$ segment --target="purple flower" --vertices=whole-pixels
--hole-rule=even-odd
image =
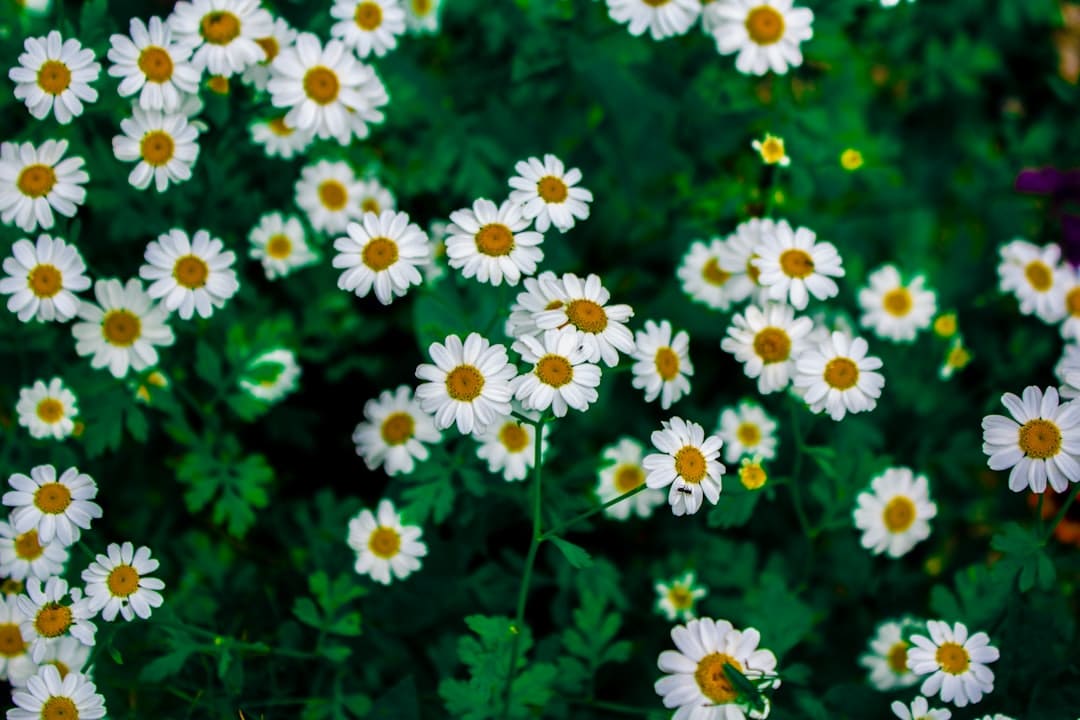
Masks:
[[[1017,177],[1014,188],[1019,192],[1049,196],[1050,200],[1050,214],[1061,222],[1062,234],[1060,242],[1066,260],[1075,267],[1080,265],[1080,213],[1067,211],[1068,206],[1080,206],[1080,168],[1062,171],[1052,167],[1022,170]]]

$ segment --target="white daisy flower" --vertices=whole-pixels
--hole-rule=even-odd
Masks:
[[[86,645],[95,645],[96,626],[91,620],[95,613],[90,609],[88,599],[83,597],[81,588],[69,588],[67,581],[62,578],[54,576],[45,581],[44,587],[37,577],[28,577],[25,594],[17,596],[18,607],[24,618],[20,624],[23,640],[29,644],[29,653],[35,663],[42,663],[49,642],[61,637],[73,637]]]
[[[762,76],[770,70],[778,74],[785,74],[789,68],[798,67],[804,62],[800,44],[812,37],[813,12],[807,8],[793,7],[793,0],[717,0],[704,9],[720,54],[725,55],[736,53],[736,69],[743,74]]]
[[[780,684],[775,678],[776,658],[772,652],[758,648],[761,634],[755,629],[735,630],[729,621],[704,618],[675,626],[670,633],[677,650],[665,650],[658,657],[658,669],[667,674],[655,683],[655,691],[662,697],[665,708],[678,708],[674,720],[704,719],[715,720],[740,720],[763,717],[766,713],[756,713],[744,704],[740,690],[731,681],[725,668],[729,664],[753,683],[769,682],[774,688]]]
[[[30,678],[37,674],[46,665],[56,667],[62,681],[70,673],[80,673],[91,679],[92,673],[85,669],[91,653],[91,647],[83,644],[77,638],[65,636],[47,643],[45,653],[40,665],[35,665],[27,653],[25,663],[9,664],[9,682],[16,688],[25,688]],[[13,596],[11,600],[13,604],[15,599]]]
[[[1066,344],[1061,357],[1054,367],[1054,374],[1062,385],[1059,389],[1061,398],[1072,399],[1080,396],[1080,345],[1074,342]]]
[[[372,212],[378,215],[384,210],[396,210],[396,202],[393,194],[376,179],[371,178],[359,182],[359,198],[360,208],[363,213]]]
[[[249,66],[242,72],[241,81],[251,85],[260,90],[266,90],[272,74],[270,66],[283,49],[293,45],[298,34],[284,18],[279,17],[274,19],[271,31],[267,36],[254,39],[262,50],[265,58]]]
[[[609,368],[617,365],[619,358],[618,353],[631,354],[634,347],[633,335],[625,323],[634,313],[633,309],[627,304],[609,305],[610,292],[602,286],[600,278],[592,273],[583,280],[576,275],[567,272],[548,291],[555,292],[560,305],[538,312],[535,316],[536,327],[541,330],[553,329],[571,325],[584,334],[584,343],[589,353],[588,362],[603,361]]]
[[[930,697],[939,694],[942,701],[954,703],[958,707],[963,707],[970,703],[978,703],[984,695],[993,692],[994,674],[986,665],[999,659],[999,650],[991,645],[988,635],[982,631],[969,636],[967,626],[958,622],[951,627],[947,622],[930,620],[926,624],[929,637],[922,634],[911,635],[911,641],[914,646],[908,650],[908,667],[918,676],[926,676],[920,688],[920,694]]]
[[[542,312],[563,307],[563,289],[559,279],[552,271],[545,271],[536,277],[527,277],[522,281],[526,291],[518,294],[515,302],[511,307],[505,330],[509,337],[516,338],[528,335],[538,335],[543,332],[536,324],[536,317]]]
[[[508,285],[517,285],[522,275],[533,275],[544,256],[539,246],[544,240],[542,233],[526,230],[531,222],[523,217],[521,206],[509,200],[498,206],[490,200],[481,198],[474,202],[472,209],[461,209],[451,213],[446,249],[450,267],[460,269],[464,278],[476,277],[477,281],[499,286],[505,278]]]
[[[724,408],[721,413],[716,433],[724,442],[724,460],[732,464],[747,456],[758,456],[763,460],[775,459],[777,442],[776,434],[777,424],[764,410],[761,405],[750,401],[743,401],[735,408]]]
[[[856,507],[853,511],[854,524],[862,533],[861,544],[875,555],[885,553],[892,558],[899,558],[911,550],[916,544],[929,537],[930,533],[929,521],[937,515],[937,504],[930,500],[927,478],[923,475],[916,476],[909,468],[898,467],[887,469],[872,479],[869,491],[860,492],[856,498]]]
[[[365,297],[373,291],[381,304],[388,305],[397,297],[404,296],[410,286],[422,284],[420,269],[430,260],[431,248],[426,235],[416,223],[411,223],[408,214],[387,210],[379,214],[365,213],[360,223],[350,222],[346,229],[348,235],[335,239],[334,248],[339,252],[332,260],[333,267],[344,270],[338,280],[338,288],[354,292],[359,297]]]
[[[896,266],[887,264],[869,275],[869,286],[859,291],[858,300],[863,312],[860,323],[865,328],[871,328],[879,337],[901,342],[909,342],[914,340],[918,331],[929,327],[937,310],[936,296],[933,291],[924,289],[925,277],[918,276],[905,285]]]
[[[701,4],[696,0],[607,0],[609,16],[618,23],[627,23],[630,34],[640,36],[648,30],[652,39],[659,40],[672,36],[685,34],[697,19],[701,11]]]
[[[869,643],[869,651],[860,656],[859,663],[869,671],[869,682],[878,690],[883,692],[908,687],[916,683],[918,679],[907,667],[909,643],[903,639],[902,634],[905,626],[900,622],[890,620],[880,623]]]
[[[68,552],[62,542],[55,538],[51,542],[43,543],[39,541],[37,529],[33,528],[23,533],[18,533],[8,522],[0,521],[0,576],[20,581],[32,576],[44,581],[50,577],[62,574],[68,558]]]
[[[362,457],[369,471],[383,465],[388,475],[413,473],[417,461],[423,462],[429,458],[429,452],[424,443],[436,443],[441,441],[441,434],[435,427],[432,418],[422,410],[410,387],[402,385],[392,392],[388,390],[382,392],[377,399],[367,400],[363,410],[365,421],[358,424],[352,436],[358,455]]]
[[[653,446],[661,452],[645,456],[642,464],[647,472],[646,483],[648,487],[656,489],[670,486],[668,501],[675,516],[696,513],[701,506],[703,494],[714,506],[718,501],[722,486],[721,476],[726,472],[726,467],[718,459],[723,441],[714,435],[707,438],[701,425],[675,417],[663,422],[661,430],[652,432],[651,439]]]
[[[0,293],[10,295],[7,306],[10,311],[17,313],[20,322],[28,322],[35,317],[39,320],[65,322],[76,315],[80,301],[74,293],[89,289],[91,282],[85,274],[86,266],[77,248],[62,239],[43,234],[38,237],[36,244],[27,239],[20,239],[13,244],[11,256],[4,259],[3,268],[8,277],[0,279]]]
[[[260,261],[268,280],[286,276],[292,272],[316,261],[318,256],[307,245],[303,228],[298,218],[277,212],[271,212],[263,215],[249,234],[250,247],[248,256]]]
[[[104,697],[98,693],[95,685],[83,673],[71,672],[62,678],[57,667],[51,664],[41,668],[38,673],[28,679],[24,689],[16,690],[12,695],[12,701],[17,707],[7,711],[7,720],[37,720],[58,718],[78,720],[93,720],[107,716]]]
[[[113,63],[107,74],[121,79],[118,92],[122,98],[138,94],[138,103],[143,110],[173,112],[177,111],[185,94],[197,94],[201,72],[189,63],[192,52],[191,47],[174,41],[171,28],[158,17],[151,17],[147,24],[137,17],[130,20],[129,35],[112,34],[107,58]]]
[[[23,100],[34,118],[42,120],[52,111],[60,124],[67,124],[84,112],[83,102],[92,103],[98,99],[98,92],[89,86],[99,78],[100,68],[92,51],[83,47],[77,39],[70,38],[64,42],[59,31],[53,30],[45,38],[25,38],[24,43],[25,52],[18,57],[19,65],[9,71],[8,76],[15,84],[14,97]]]
[[[1021,238],[1014,238],[1013,240],[999,247],[999,257],[1003,263],[1017,264],[1022,267],[1027,264],[1027,260],[1032,256],[1038,254],[1041,250],[1040,246],[1036,245]]]
[[[696,579],[694,571],[688,571],[683,575],[668,582],[656,582],[655,587],[658,596],[656,606],[657,611],[664,615],[668,621],[690,620],[695,617],[694,608],[696,601],[707,594],[707,590],[702,586],[696,586]]]
[[[135,616],[145,620],[151,616],[151,609],[162,606],[163,598],[158,591],[164,589],[164,582],[148,575],[158,569],[160,562],[152,558],[150,549],[144,546],[136,549],[130,541],[119,545],[113,542],[108,546],[105,555],[98,554],[95,559],[81,574],[90,610],[95,613],[100,611],[103,619],[110,622],[116,619],[118,612],[126,622],[133,620]]]
[[[748,378],[757,378],[759,393],[766,394],[780,391],[787,387],[795,367],[795,360],[807,347],[806,339],[813,327],[810,319],[804,317],[796,318],[794,310],[786,304],[771,303],[761,308],[750,305],[744,311],[734,315],[726,336],[721,343],[721,348],[732,355],[744,365],[744,371]]]
[[[32,387],[20,389],[20,395],[16,407],[19,425],[27,428],[31,436],[37,439],[50,438],[61,440],[71,435],[74,429],[74,418],[79,414],[75,395],[65,386],[60,378],[54,376],[47,385],[43,380],[37,380]]]
[[[576,187],[582,177],[580,170],[574,168],[567,171],[560,159],[551,154],[545,154],[542,162],[534,156],[515,164],[517,175],[509,179],[509,184],[512,189],[508,201],[521,205],[524,219],[535,221],[536,228],[541,234],[553,225],[563,233],[572,228],[577,219],[584,220],[589,216],[589,204],[593,199],[592,193],[587,189]]]
[[[65,217],[74,217],[79,206],[86,200],[86,190],[82,186],[89,181],[89,175],[83,170],[84,160],[79,157],[62,159],[69,145],[66,140],[47,140],[37,148],[31,143],[0,143],[0,220],[7,225],[15,224],[25,232],[31,232],[38,228],[49,229],[54,225],[54,211]]]
[[[761,273],[756,264],[765,239],[774,233],[776,224],[773,220],[765,218],[753,218],[739,224],[733,233],[719,246],[717,254],[719,269],[730,274],[725,290],[732,302],[740,302],[748,297],[754,304],[763,305],[768,301],[769,289],[760,282]]]
[[[506,349],[503,345],[493,344],[477,333],[470,333],[464,342],[456,335],[449,335],[443,343],[431,343],[428,352],[435,364],[420,364],[416,370],[416,377],[423,381],[415,391],[424,411],[434,415],[436,428],[443,430],[455,423],[462,434],[481,433],[500,418],[511,414],[512,381],[516,374],[516,368],[509,362]]]
[[[168,19],[177,42],[190,46],[195,50],[191,63],[198,71],[207,70],[209,74],[227,77],[240,73],[247,67],[265,59],[265,52],[257,41],[272,34],[273,19],[269,12],[260,6],[259,0],[192,0],[177,3]]]
[[[688,378],[695,373],[689,357],[689,335],[684,331],[674,332],[669,321],[664,320],[659,324],[647,319],[644,330],[635,332],[635,346],[632,356],[635,361],[632,370],[634,377],[632,381],[633,387],[645,390],[645,402],[653,402],[658,396],[665,411],[691,390]]]
[[[137,189],[146,189],[153,182],[159,194],[167,189],[170,182],[177,183],[189,180],[192,175],[191,169],[199,154],[199,147],[197,143],[198,131],[182,113],[165,114],[155,111],[146,112],[135,106],[132,117],[121,121],[122,135],[115,136],[112,141],[114,154],[120,161],[137,163],[128,178],[130,184]]]
[[[300,131],[285,123],[285,115],[280,115],[267,120],[259,120],[252,123],[248,128],[253,141],[257,144],[262,146],[268,157],[280,157],[288,160],[297,155],[303,154],[314,138],[314,134],[310,131]]]
[[[759,258],[754,261],[761,273],[758,281],[767,288],[771,299],[781,301],[787,300],[798,310],[806,309],[810,294],[821,301],[838,295],[838,287],[832,277],[844,277],[844,272],[839,254],[831,243],[817,242],[815,233],[804,227],[794,229],[785,221],[779,221],[774,226],[772,232],[763,236],[763,241],[758,251]]]
[[[1065,293],[1070,284],[1069,274],[1062,265],[1060,248],[1055,242],[1039,248],[1019,240],[1002,249],[1002,261],[998,267],[1001,292],[1012,292],[1019,302],[1021,314],[1034,315],[1045,322],[1052,324],[1061,321],[1066,316]]]
[[[1073,401],[1060,404],[1057,389],[1050,387],[1043,391],[1033,385],[1024,389],[1022,399],[1011,393],[1004,393],[1002,401],[1012,418],[999,415],[989,415],[983,418],[983,453],[989,456],[988,465],[994,471],[1010,469],[1009,488],[1016,493],[1029,488],[1036,493],[1046,492],[1047,480],[1055,492],[1062,493],[1066,491],[1070,482],[1080,482],[1080,464],[1077,457],[1080,453],[1080,406]]]
[[[508,482],[525,480],[530,469],[534,467],[535,451],[535,427],[511,417],[507,417],[490,425],[484,433],[473,435],[479,445],[477,449],[477,457],[486,461],[489,471],[496,474],[501,473],[504,479]],[[540,450],[542,459],[548,448],[547,431],[548,427],[544,425],[544,437]]]
[[[102,511],[99,505],[93,502],[98,490],[96,483],[89,475],[80,472],[74,467],[65,470],[58,478],[53,465],[41,465],[33,467],[29,476],[14,472],[7,480],[12,489],[2,496],[2,504],[13,508],[9,520],[15,531],[20,534],[36,529],[39,543],[51,543],[55,537],[65,546],[69,546],[80,538],[80,529],[89,529],[92,519],[102,517]]]
[[[363,215],[360,204],[362,186],[349,165],[343,161],[334,162],[322,160],[303,169],[296,187],[296,203],[305,211],[312,226],[316,230],[332,233],[343,232],[350,221],[359,220]]]
[[[181,319],[190,319],[196,311],[201,318],[210,318],[215,308],[221,308],[239,289],[236,273],[232,268],[236,258],[232,251],[224,251],[224,244],[220,239],[212,238],[207,230],[197,230],[190,239],[184,231],[174,228],[148,244],[145,253],[146,264],[140,266],[140,276],[151,283],[146,293],[152,298],[161,301],[166,310],[177,311]]]
[[[623,437],[616,444],[604,447],[596,492],[601,503],[606,503],[637,488],[645,483],[646,473],[642,465],[645,447],[634,439]],[[665,502],[666,496],[662,490],[647,488],[626,499],[605,508],[604,512],[607,516],[624,521],[632,515],[644,518],[650,517],[654,509]]]
[[[27,645],[22,637],[21,624],[25,619],[18,607],[17,596],[0,595],[0,680],[5,680],[16,686],[22,685],[15,680],[34,675],[37,671],[37,666],[30,657]]]
[[[294,46],[282,50],[271,66],[271,78],[267,86],[275,107],[290,108],[284,119],[290,127],[313,132],[320,138],[334,138],[346,145],[353,130],[350,124],[350,111],[363,120],[379,121],[381,113],[369,114],[389,100],[386,90],[373,68],[358,61],[343,43],[337,40],[329,40],[324,47],[316,36],[310,33],[300,33]]]
[[[254,380],[244,377],[239,380],[239,386],[253,397],[268,403],[277,402],[297,388],[301,371],[294,352],[284,348],[277,348],[260,354],[247,365],[247,373],[257,373],[261,379]]]
[[[590,353],[583,343],[582,334],[570,327],[559,330],[547,330],[540,338],[525,336],[515,341],[512,347],[532,369],[519,375],[512,384],[517,398],[525,409],[542,412],[550,408],[556,417],[565,417],[569,407],[584,413],[598,398],[597,388],[601,379],[601,367],[588,362]]]
[[[407,29],[416,34],[437,32],[439,25],[439,13],[442,0],[403,0],[406,14],[405,19]]]
[[[340,20],[331,27],[331,35],[342,40],[347,46],[355,50],[357,55],[362,58],[374,53],[378,58],[397,47],[397,36],[404,34],[406,27],[406,14],[398,0],[336,0],[330,11],[331,16]]]
[[[167,324],[168,312],[163,306],[155,304],[138,279],[131,279],[124,285],[114,278],[96,281],[94,289],[97,302],[83,301],[77,314],[82,321],[73,325],[72,332],[76,342],[76,352],[81,356],[92,355],[91,366],[95,368],[107,367],[115,378],[125,377],[129,369],[139,372],[158,363],[158,353],[154,346],[171,346],[175,341],[175,336]]]
[[[419,559],[427,554],[427,546],[421,541],[422,531],[420,527],[403,525],[401,516],[395,510],[391,502],[385,499],[380,501],[375,514],[366,508],[349,521],[347,543],[357,554],[354,570],[360,575],[369,575],[372,579],[385,585],[389,585],[393,577],[400,580],[420,569],[421,563]]]
[[[870,349],[863,338],[851,338],[841,332],[834,332],[829,340],[803,353],[795,364],[795,388],[814,414],[826,409],[833,420],[841,421],[846,413],[866,412],[875,409],[886,379],[877,371],[882,367],[881,359],[865,353]]]
[[[1066,264],[1063,269],[1066,280],[1063,286],[1064,296],[1063,300],[1065,309],[1064,319],[1061,326],[1061,335],[1067,341],[1075,341],[1080,340],[1080,271]]]
[[[931,709],[926,698],[918,695],[909,706],[900,701],[894,701],[890,707],[895,716],[901,720],[950,720],[952,712],[947,709]]]
[[[989,714],[984,716],[979,720],[1015,720],[1013,717],[998,713],[993,714]]]
[[[685,255],[677,271],[677,276],[681,282],[683,291],[693,300],[704,304],[713,309],[727,310],[734,299],[729,292],[729,286],[734,274],[720,267],[721,249],[727,241],[715,237],[707,244],[701,241],[694,241]]]

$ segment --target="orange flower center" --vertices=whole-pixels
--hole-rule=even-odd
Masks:
[[[519,423],[513,422],[506,422],[500,430],[499,435],[500,442],[509,452],[514,453],[522,452],[529,446],[529,437],[527,433]]]
[[[400,535],[392,528],[380,526],[374,530],[369,540],[369,548],[374,555],[385,560],[389,560],[398,554],[401,543]]]
[[[368,1],[360,3],[356,8],[354,18],[356,25],[365,31],[373,31],[381,25],[383,15],[381,7],[377,3]]]
[[[1029,421],[1020,427],[1018,443],[1020,448],[1029,457],[1044,460],[1055,456],[1059,453],[1062,443],[1062,436],[1060,430],[1056,424],[1048,420],[1037,418]]]
[[[571,382],[573,378],[573,369],[571,364],[565,357],[558,355],[546,355],[537,362],[534,372],[543,383],[556,388],[561,387]]]
[[[476,368],[470,365],[459,365],[448,373],[445,382],[448,395],[451,399],[461,402],[471,402],[480,396],[485,383],[482,373]]]
[[[58,95],[67,90],[71,83],[72,75],[70,70],[65,63],[57,60],[47,60],[38,71],[37,84],[46,94]]]
[[[794,278],[805,278],[811,275],[814,270],[814,263],[809,254],[802,250],[796,249],[790,249],[783,252],[780,256],[779,260],[781,268],[785,275]]]
[[[708,283],[715,286],[721,286],[727,282],[730,278],[731,274],[720,268],[717,258],[710,258],[704,265],[702,269],[702,277]]]
[[[729,655],[721,653],[712,653],[701,658],[695,673],[695,679],[703,695],[718,705],[728,704],[738,698],[738,693],[732,684],[725,670],[725,665],[729,664],[742,673],[743,668],[737,660]]]
[[[707,466],[705,457],[699,449],[693,446],[684,446],[675,454],[675,470],[685,481],[696,484],[701,482],[705,478]]]
[[[569,321],[580,330],[587,333],[597,334],[603,332],[606,328],[608,320],[604,309],[598,304],[592,301],[584,299],[570,301],[566,311]]]
[[[44,483],[34,493],[34,503],[41,512],[47,514],[62,514],[71,503],[71,492],[67,486],[58,482]]]
[[[57,182],[57,177],[53,168],[42,164],[27,165],[20,173],[17,182],[17,186],[24,195],[34,198],[47,196]]]
[[[678,354],[669,347],[660,347],[655,354],[654,361],[657,372],[661,379],[669,382],[675,379],[679,375],[680,363]]]
[[[825,382],[831,387],[841,391],[850,389],[856,385],[859,377],[859,371],[855,362],[848,358],[838,357],[829,361],[826,366],[823,375]]]
[[[509,255],[514,248],[514,241],[513,234],[507,226],[499,223],[493,223],[482,226],[475,236],[475,244],[480,253],[494,257]]]
[[[967,671],[970,664],[970,658],[966,649],[962,646],[954,642],[948,642],[943,644],[937,649],[935,657],[944,672],[955,675],[960,675]]]
[[[398,245],[393,241],[384,237],[376,237],[369,241],[363,248],[362,257],[365,265],[375,272],[384,271],[399,260]]]
[[[910,292],[905,287],[900,287],[887,292],[883,297],[882,303],[885,311],[896,317],[904,317],[911,311],[913,303]]]
[[[225,45],[230,43],[240,35],[241,27],[240,22],[236,15],[226,11],[215,11],[206,14],[201,20],[200,29],[202,37],[209,43],[217,45]]]
[[[49,264],[41,264],[34,267],[28,275],[28,287],[38,298],[51,298],[58,294],[62,288],[62,274],[58,268]]]
[[[746,17],[745,26],[750,37],[757,45],[770,45],[779,41],[783,36],[785,28],[784,18],[775,8],[765,5],[752,8]]]
[[[16,537],[14,541],[14,549],[17,556],[22,560],[31,561],[38,559],[43,554],[44,550],[39,541],[36,528],[31,530]]]
[[[900,533],[906,531],[914,523],[916,516],[916,506],[909,498],[902,496],[896,496],[889,501],[883,511],[883,521],[886,528],[892,533]]]
[[[545,202],[552,203],[561,203],[568,197],[568,188],[561,179],[554,176],[544,176],[537,183],[537,190],[539,195]]]
[[[613,484],[620,494],[628,492],[639,486],[643,483],[645,478],[642,470],[639,466],[632,464],[625,464],[618,467],[615,473]]]
[[[307,71],[303,81],[305,92],[311,99],[320,104],[324,105],[334,102],[338,96],[340,88],[339,80],[335,72],[324,66],[316,66]]]
[[[318,186],[318,193],[322,204],[328,209],[335,212],[340,211],[344,208],[347,202],[347,192],[345,188],[339,181],[333,180],[325,180]]]
[[[163,83],[169,80],[173,73],[173,62],[168,52],[163,48],[156,46],[148,46],[141,51],[138,60],[138,67],[150,82]]]
[[[395,446],[406,443],[413,435],[415,424],[413,417],[408,412],[396,412],[387,416],[382,423],[380,430],[381,437],[388,445]]]
[[[791,343],[789,335],[782,329],[770,326],[762,329],[755,336],[753,344],[755,353],[761,358],[764,363],[772,363],[786,361],[790,355]]]
[[[201,258],[195,255],[187,255],[178,259],[174,265],[173,276],[179,285],[192,290],[201,288],[205,286],[210,271],[206,262]]]
[[[175,143],[172,137],[164,131],[159,130],[146,133],[140,143],[140,153],[144,161],[150,165],[156,167],[164,166],[172,159],[175,151]]]
[[[121,564],[114,568],[109,574],[106,580],[106,584],[111,595],[118,597],[125,598],[133,594],[138,590],[140,577],[138,572],[131,565]]]
[[[105,315],[102,326],[104,339],[113,346],[126,347],[132,345],[139,337],[141,333],[141,323],[139,318],[128,310],[114,310]]]

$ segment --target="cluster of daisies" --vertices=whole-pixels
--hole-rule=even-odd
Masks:
[[[147,547],[135,548],[131,542],[112,543],[81,572],[82,586],[70,587],[65,575],[71,547],[80,541],[81,531],[89,529],[93,519],[102,517],[102,509],[94,500],[99,490],[93,478],[73,467],[59,473],[52,464],[33,467],[28,476],[17,472],[8,478],[9,489],[1,498],[10,511],[7,520],[0,522],[0,578],[4,578],[0,600],[0,679],[12,684],[14,708],[7,711],[8,720],[35,720],[39,718],[105,718],[104,700],[91,680],[92,668],[91,655],[97,628],[93,619],[99,616],[106,621],[148,619],[153,608],[161,606],[164,583],[151,575],[160,566]]]

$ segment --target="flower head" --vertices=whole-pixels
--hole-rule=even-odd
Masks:
[[[1028,488],[1037,493],[1045,492],[1048,480],[1055,492],[1064,492],[1070,482],[1080,482],[1080,464],[1076,458],[1080,453],[1080,406],[1073,402],[1059,403],[1058,391],[1051,386],[1044,391],[1031,385],[1022,392],[1022,398],[1007,392],[1001,398],[1011,417],[990,415],[983,418],[983,452],[989,456],[988,466],[995,471],[1010,469],[1009,488],[1017,493]]]
[[[61,239],[41,234],[33,244],[27,239],[19,239],[12,247],[12,255],[4,260],[3,269],[9,276],[0,280],[0,293],[10,295],[6,307],[17,314],[20,321],[27,322],[34,318],[39,320],[64,322],[75,317],[81,300],[74,294],[90,288],[91,281],[85,274],[86,266],[77,248]]]
[[[656,609],[670,621],[682,620],[686,621],[695,618],[694,608],[696,601],[708,594],[705,587],[697,585],[694,571],[689,571],[684,574],[667,582],[656,582],[655,587],[657,595]]]
[[[937,504],[930,500],[927,479],[922,475],[915,476],[909,468],[898,467],[888,469],[871,480],[871,489],[858,494],[853,514],[856,527],[864,532],[860,543],[875,554],[887,553],[892,558],[900,557],[930,535],[929,520],[937,515]]]
[[[614,444],[604,448],[601,455],[602,463],[598,476],[597,496],[602,503],[606,503],[645,484],[646,472],[642,464],[645,449],[638,441],[624,436]],[[646,487],[632,496],[605,508],[605,515],[620,520],[626,520],[632,515],[644,518],[650,517],[656,507],[664,503],[667,496],[663,491]]]
[[[74,217],[78,208],[86,200],[86,190],[82,186],[88,182],[90,176],[83,170],[84,160],[78,156],[62,159],[68,148],[67,140],[47,140],[38,147],[30,143],[17,143],[5,142],[0,145],[0,221],[9,225],[14,224],[27,233],[39,228],[50,229],[54,224],[54,211],[65,217]]]
[[[430,455],[425,443],[438,443],[441,439],[441,433],[435,428],[432,418],[422,410],[410,387],[403,385],[392,391],[384,390],[377,399],[367,400],[363,409],[365,421],[357,425],[352,437],[357,454],[361,456],[369,470],[383,465],[388,475],[413,473],[416,461],[425,461]]]
[[[375,514],[366,508],[349,521],[347,543],[356,553],[355,571],[362,575],[369,575],[372,579],[385,585],[390,584],[392,578],[403,579],[421,568],[420,558],[427,554],[427,545],[421,541],[421,527],[404,525],[400,514],[396,512],[391,501],[383,499],[379,503]]]
[[[589,204],[594,198],[589,190],[577,186],[583,175],[576,167],[567,171],[561,160],[552,154],[545,154],[543,161],[533,156],[514,165],[517,175],[508,180],[512,190],[509,197],[510,202],[521,205],[523,217],[527,220],[533,220],[539,233],[546,232],[552,225],[562,233],[572,228],[577,220],[586,220],[589,215]]]
[[[644,330],[635,332],[635,346],[632,356],[635,362],[632,368],[633,376],[632,385],[645,391],[645,402],[652,402],[659,397],[662,408],[666,410],[691,390],[688,378],[695,373],[689,357],[689,336],[684,330],[674,334],[670,321],[664,320],[659,323],[647,319]]]
[[[813,12],[807,8],[793,7],[793,0],[716,0],[704,8],[719,54],[726,55],[737,53],[735,68],[743,74],[764,75],[770,70],[778,74],[785,74],[790,67],[798,67],[804,62],[800,44],[812,37]]]
[[[97,494],[97,485],[92,478],[73,467],[66,470],[58,477],[52,464],[33,467],[29,476],[18,473],[11,474],[8,481],[12,489],[3,495],[2,504],[14,508],[11,514],[10,521],[16,532],[23,533],[37,529],[39,543],[49,543],[57,537],[64,546],[70,546],[80,538],[80,529],[89,529],[92,519],[102,517],[101,507],[93,501]]]
[[[83,102],[93,103],[98,99],[98,92],[89,86],[99,78],[100,67],[92,50],[83,47],[77,39],[63,40],[60,32],[53,30],[44,38],[26,38],[24,42],[25,52],[18,57],[19,65],[9,70],[9,77],[15,84],[14,97],[25,102],[32,116],[41,121],[52,111],[59,123],[67,124],[84,112]]]
[[[946,622],[930,620],[926,625],[927,634],[913,634],[910,641],[915,645],[908,652],[908,666],[917,676],[924,677],[920,692],[927,697],[939,694],[942,701],[951,702],[960,707],[979,702],[983,696],[993,691],[994,674],[986,665],[999,659],[998,649],[991,645],[988,635],[982,631],[969,636],[967,626],[958,622],[951,626]]]
[[[125,542],[121,545],[109,544],[106,555],[98,554],[96,558],[82,573],[91,612],[101,611],[104,621],[114,621],[118,613],[128,622],[136,616],[147,620],[151,614],[151,609],[162,606],[163,598],[158,591],[164,589],[164,582],[148,575],[159,568],[159,562],[151,557],[151,550],[146,547],[135,548],[131,542]]]
[[[443,343],[433,342],[428,349],[434,364],[422,364],[416,368],[416,376],[423,381],[416,390],[423,411],[433,414],[437,429],[445,429],[455,424],[461,434],[482,433],[490,425],[511,413],[510,401],[513,394],[512,380],[516,374],[516,369],[509,361],[505,346],[492,343],[477,333],[470,333],[464,342],[456,335],[449,335]]]
[[[422,284],[420,269],[428,262],[431,252],[430,244],[425,233],[403,212],[384,210],[380,215],[367,211],[360,222],[350,222],[346,228],[347,236],[335,239],[334,248],[339,252],[332,260],[333,267],[344,270],[338,280],[338,288],[352,291],[359,297],[364,297],[373,292],[382,305],[388,305],[397,297],[404,296],[410,286]]]
[[[707,438],[701,425],[674,417],[662,423],[662,429],[652,433],[651,439],[654,447],[661,452],[651,454],[644,458],[642,465],[648,473],[646,483],[648,487],[657,489],[670,486],[668,500],[674,515],[695,514],[701,506],[703,496],[716,505],[722,488],[721,477],[727,469],[718,459],[723,440],[714,435]]]
[[[176,339],[166,322],[168,314],[165,307],[155,304],[138,279],[131,279],[123,286],[118,279],[97,280],[94,287],[97,303],[84,300],[77,311],[81,321],[73,325],[72,332],[76,340],[76,352],[81,356],[92,355],[91,366],[95,368],[107,367],[114,377],[122,379],[131,369],[137,372],[153,366],[159,361],[156,346],[170,346]]]

